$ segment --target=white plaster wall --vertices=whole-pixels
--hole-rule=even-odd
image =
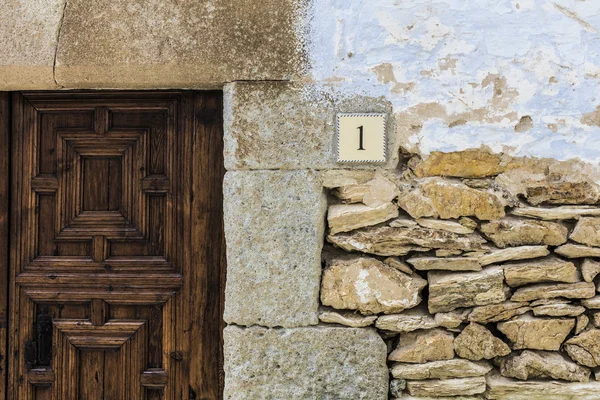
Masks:
[[[335,92],[345,95],[361,94],[385,97],[393,103],[401,146],[411,151],[427,154],[434,150],[451,151],[488,145],[493,151],[522,156],[552,157],[558,159],[578,158],[596,164],[600,161],[600,111],[594,112],[600,101],[600,0],[312,0],[308,45],[311,64],[310,79],[325,86],[335,86]],[[526,116],[530,116],[533,126],[528,126]]]

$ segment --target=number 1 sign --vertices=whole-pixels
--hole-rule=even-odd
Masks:
[[[386,162],[386,114],[366,113],[341,113],[337,115],[337,162],[362,163],[377,163]]]

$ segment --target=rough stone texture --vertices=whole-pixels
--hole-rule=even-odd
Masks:
[[[504,207],[508,204],[501,195],[488,191],[473,189],[461,183],[439,178],[425,178],[419,182],[418,188],[405,189],[398,199],[398,205],[414,218],[430,217],[431,216],[446,219],[464,216],[475,216],[482,220],[490,220],[500,218],[505,215]]]
[[[326,323],[335,323],[355,328],[365,327],[373,324],[377,318],[377,316],[365,316],[349,311],[339,311],[332,309],[323,307],[319,309],[319,321]]]
[[[226,322],[235,324],[291,327],[316,324],[318,320],[317,312],[321,269],[321,254],[326,205],[319,177],[316,173],[305,171],[287,172],[257,171],[253,172],[227,172],[224,183],[224,211],[228,266],[224,318]]]
[[[596,328],[600,328],[600,312],[593,312],[595,313],[591,313],[592,318],[591,321],[592,325]]]
[[[507,189],[513,196],[523,195],[531,205],[537,205],[542,203],[559,204],[595,204],[600,198],[600,187],[596,184],[592,178],[576,170],[568,170],[566,167],[561,170],[554,169],[550,165],[551,170],[548,174],[540,173],[533,173],[529,171],[521,170],[514,170],[503,173],[498,176],[495,181],[500,185]]]
[[[440,326],[450,329],[458,328],[462,323],[466,322],[471,309],[462,309],[458,310],[455,310],[443,313],[436,313],[434,317],[435,322]]]
[[[431,396],[435,397],[448,396],[471,395],[482,393],[486,391],[486,381],[485,377],[473,377],[469,378],[462,378],[450,379],[415,381],[407,381],[407,390],[410,395],[417,396]]]
[[[56,77],[60,85],[72,87],[94,87],[147,88],[168,87],[191,88],[216,87],[235,80],[278,80],[292,78],[302,73],[306,57],[297,26],[302,20],[306,3],[292,0],[269,0],[252,5],[242,0],[230,0],[200,4],[191,0],[144,3],[132,3],[127,0],[101,0],[91,3],[84,0],[69,0],[64,16],[57,56]]]
[[[503,303],[474,307],[468,317],[468,321],[483,323],[495,322],[507,320],[515,316],[520,315],[530,310],[530,308],[526,302],[518,302],[508,301]]]
[[[438,270],[461,271],[480,271],[482,268],[477,258],[459,257],[436,258],[434,257],[416,257],[405,260],[409,263],[417,270]]]
[[[509,248],[491,251],[491,252],[480,256],[479,261],[482,266],[516,260],[529,259],[546,256],[550,253],[546,246],[524,246],[520,247]]]
[[[375,258],[358,258],[340,259],[332,260],[323,273],[321,289],[321,300],[322,304],[338,309],[346,309],[357,310],[364,314],[391,313],[396,313],[415,306],[421,302],[420,292],[428,283],[417,275],[410,276],[390,267]]]
[[[525,381],[507,378],[503,377],[498,374],[489,374],[487,378],[488,391],[486,393],[486,399],[491,400],[594,400],[598,400],[598,382],[580,383],[572,383],[561,381]]]
[[[0,9],[0,54],[0,90],[52,89],[57,87],[53,75],[54,60],[61,20],[66,0],[49,0],[41,2],[29,1],[5,1]]]
[[[450,311],[460,307],[466,307],[499,303],[506,300],[507,295],[503,281],[504,277],[501,267],[491,267],[479,272],[471,272],[457,273],[432,271],[428,273],[429,289],[429,295],[428,306],[430,313],[443,312]]]
[[[389,373],[386,363],[386,346],[375,330],[364,328],[357,329],[344,327],[312,327],[289,329],[242,328],[235,326],[227,326],[224,333],[225,373],[225,399],[262,399],[267,394],[272,399],[351,399],[380,400],[387,397]]]
[[[485,362],[476,362],[460,359],[451,359],[453,360],[435,361],[419,364],[395,363],[390,370],[393,378],[413,380],[434,379],[463,378],[468,377],[483,376],[493,369],[491,365]]]
[[[397,217],[399,212],[397,207],[393,203],[388,203],[374,208],[361,204],[333,205],[329,207],[327,219],[331,235],[341,232],[346,232],[367,226],[372,226]]]
[[[413,228],[418,226],[418,225],[415,220],[408,218],[404,217],[400,217],[392,221],[388,224],[390,227],[399,228]]]
[[[576,225],[569,238],[574,241],[585,245],[592,246],[600,246],[600,218],[583,217],[579,220]]]
[[[431,361],[449,360],[454,358],[454,351],[453,344],[454,338],[453,334],[442,329],[435,328],[428,330],[419,330],[401,334],[397,348],[387,357],[391,361],[395,361],[407,363],[423,363]]]
[[[596,367],[600,366],[600,329],[591,329],[581,333],[565,342],[564,348],[572,359],[579,364],[590,367]]]
[[[418,306],[409,310],[407,310],[400,314],[386,315],[379,317],[376,322],[376,328],[383,330],[405,333],[417,330],[422,330],[434,328],[439,326],[432,316],[427,313],[426,307],[422,306]]]
[[[463,253],[461,250],[454,250],[440,249],[436,249],[435,252],[435,256],[438,257],[449,257],[453,256],[460,255]]]
[[[335,169],[331,169],[322,172],[323,187],[328,189],[339,188],[345,186],[363,185],[367,182],[373,179],[376,173],[370,170],[357,170]]]
[[[553,222],[530,220],[519,219],[509,217],[482,224],[480,230],[487,237],[494,242],[496,246],[503,248],[510,246],[537,245],[546,245],[555,246],[563,244],[567,241],[568,230],[566,226]]]
[[[600,296],[595,296],[595,297],[584,300],[581,301],[581,304],[587,308],[592,309],[600,309]]]
[[[546,305],[543,305],[531,308],[535,316],[549,316],[553,317],[570,316],[575,317],[580,315],[585,312],[585,308],[581,306],[572,305],[568,304],[550,304]]]
[[[593,297],[595,293],[594,283],[580,282],[579,283],[567,284],[538,284],[517,289],[510,299],[517,302],[522,301],[531,301],[539,299],[547,299],[559,297],[571,298],[575,299],[579,298],[583,299]]]
[[[585,259],[582,264],[581,269],[583,279],[587,282],[593,282],[594,278],[600,273],[600,262],[590,259]]]
[[[430,396],[413,396],[406,394],[401,397],[390,400],[483,400],[486,398],[481,394],[470,396],[438,396],[434,397]]]
[[[419,227],[407,228],[395,228],[383,226],[366,228],[347,233],[343,233],[335,235],[328,235],[327,240],[331,243],[347,251],[356,251],[385,256],[404,255],[413,250],[417,251],[432,248],[470,250],[479,249],[484,241],[478,234],[466,235],[459,235],[454,233]]]
[[[576,335],[582,332],[588,325],[590,321],[588,316],[584,314],[580,314],[576,319],[576,326],[574,332],[575,336]]]
[[[497,328],[506,335],[507,339],[511,341],[513,349],[559,350],[561,345],[567,336],[575,326],[575,319],[561,319],[555,318],[551,319],[539,318],[526,314],[509,321],[497,323]]]
[[[378,207],[391,201],[398,196],[399,189],[391,180],[379,173],[366,183],[359,185],[348,185],[337,188],[331,192],[344,203],[357,203],[361,202],[371,207]]]
[[[480,149],[470,149],[463,151],[445,153],[436,151],[431,153],[428,157],[422,160],[416,156],[408,162],[417,177],[436,176],[462,177],[464,178],[480,178],[494,176],[506,171],[506,163],[512,158],[502,154],[496,154]]]
[[[543,220],[561,220],[578,219],[584,216],[600,216],[600,208],[588,206],[561,206],[557,207],[546,208],[542,207],[524,207],[516,208],[510,212],[513,215],[540,219]]]
[[[390,103],[380,98],[355,97],[351,99],[340,100],[316,86],[278,82],[238,82],[228,86],[225,91],[224,127],[225,131],[225,165],[228,170],[237,169],[314,169],[341,168],[335,157],[335,117],[337,112],[354,112],[359,108],[361,112],[392,113]],[[393,154],[394,142],[389,134],[388,154]],[[388,130],[393,133],[393,118],[388,118]],[[270,0],[257,8],[269,7],[274,0]],[[348,164],[348,168],[357,168],[353,164]],[[373,168],[372,164],[361,168]],[[294,0],[285,0],[284,4]],[[275,10],[281,6],[273,6]]]
[[[398,379],[394,379],[390,381],[390,395],[394,398],[398,398],[402,395],[402,391],[406,388],[406,381],[404,380]]]
[[[558,254],[568,258],[596,257],[600,257],[600,248],[586,246],[582,245],[572,244],[568,243],[557,248],[555,251]]]
[[[532,283],[555,282],[574,283],[580,281],[581,277],[579,271],[572,262],[565,261],[556,257],[551,256],[540,260],[504,265],[504,273],[506,282],[509,286],[514,287]]]
[[[406,263],[402,261],[397,257],[389,257],[384,260],[385,264],[400,271],[408,274],[412,274],[414,272],[410,266]]]
[[[470,234],[474,232],[474,228],[465,226],[457,222],[445,220],[433,219],[424,219],[417,219],[416,222],[420,225],[427,228],[443,230],[459,234]]]
[[[559,353],[540,351],[532,351],[526,350],[519,354],[511,355],[502,359],[500,365],[500,374],[506,377],[524,380],[533,379],[558,379],[576,382],[588,382],[591,371],[587,368],[578,365]]]
[[[493,335],[488,329],[481,325],[472,322],[455,338],[454,345],[456,354],[460,357],[475,361],[497,357],[505,356],[510,354],[511,350],[508,345],[498,338]]]

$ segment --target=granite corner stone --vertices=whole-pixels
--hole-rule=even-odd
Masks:
[[[224,399],[264,399],[266,394],[272,399],[333,399],[382,400],[387,398],[389,387],[389,373],[386,361],[386,345],[375,329],[319,326],[288,329],[269,329],[261,327],[244,328],[231,325],[225,328],[224,336],[225,368],[225,384]]]
[[[326,203],[319,174],[312,171],[233,171],[226,174],[224,182],[224,216],[228,266],[224,318],[226,322],[247,326],[253,325],[291,327],[314,325],[318,323],[319,292],[321,272],[321,252],[324,238]]]
[[[328,90],[313,84],[307,84],[276,81],[262,82],[233,82],[225,86],[224,107],[225,121],[224,125],[225,165],[227,170],[247,170],[280,169],[285,170],[346,168],[355,169],[374,168],[373,164],[364,165],[356,164],[341,164],[336,161],[335,150],[336,114],[343,112],[354,112],[383,113],[387,114],[388,144],[388,162],[382,166],[393,168],[397,161],[394,131],[394,122],[391,103],[383,98],[360,96],[348,98],[337,94],[335,88]]]

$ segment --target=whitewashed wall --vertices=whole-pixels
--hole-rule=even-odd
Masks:
[[[589,0],[315,0],[312,4],[308,42],[311,80],[323,85],[333,85],[337,94],[383,96],[392,103],[397,120],[397,133],[400,145],[408,150],[427,154],[433,151],[454,151],[486,145],[496,152],[502,151],[515,155],[566,159],[577,158],[597,164],[600,156],[600,98],[600,1]]]

